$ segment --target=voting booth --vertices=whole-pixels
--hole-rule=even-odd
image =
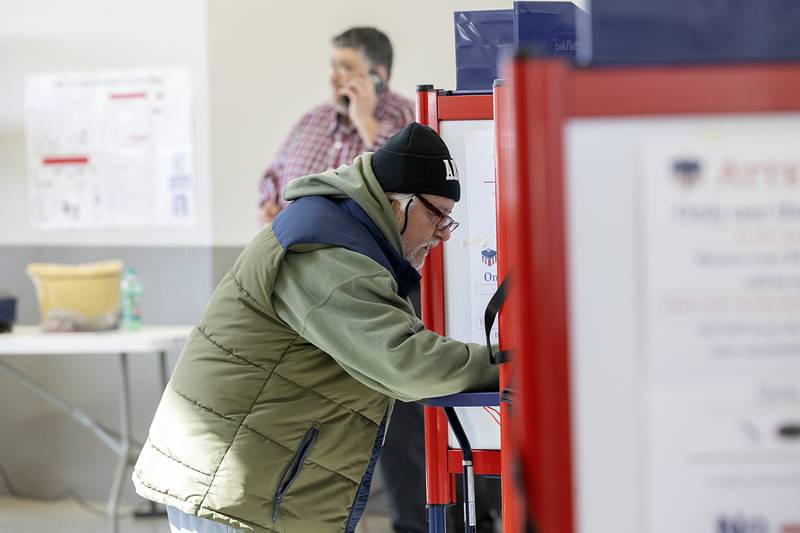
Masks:
[[[431,250],[422,273],[421,293],[422,315],[427,327],[436,332],[462,341],[486,344],[485,309],[498,287],[499,262],[495,190],[496,158],[495,99],[491,93],[463,94],[436,90],[431,86],[419,86],[417,94],[418,121],[435,129],[446,143],[458,168],[462,197],[451,214],[461,225],[448,242]],[[508,406],[501,393],[510,376],[509,364],[500,364],[500,392],[458,395],[430,401],[425,409],[426,475],[430,531],[445,531],[444,508],[455,502],[455,474],[462,474],[462,454],[459,444],[442,410],[444,406],[453,407],[471,445],[474,475],[501,476],[503,488],[504,531],[514,531],[511,519],[513,505],[510,484],[510,430]],[[498,343],[497,323],[489,329],[489,342]]]
[[[800,531],[800,67],[797,63],[687,67],[574,69],[558,59],[516,57],[508,70],[512,118],[500,135],[510,138],[512,167],[498,183],[498,224],[512,229],[496,251],[514,273],[514,285],[501,315],[500,338],[512,349],[515,375],[514,432],[527,525],[539,533],[705,533],[760,532],[791,533]]]

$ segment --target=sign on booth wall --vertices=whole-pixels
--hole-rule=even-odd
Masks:
[[[473,326],[470,341],[485,344],[484,312],[488,303],[498,286],[497,275],[496,213],[494,165],[494,134],[492,129],[481,129],[469,133],[465,139],[465,174],[469,183],[467,196],[469,233],[465,243],[469,250],[469,273],[471,293],[471,322]],[[492,343],[498,343],[498,326],[496,321],[489,335]]]
[[[471,120],[467,121],[442,121],[440,131],[458,168],[461,199],[454,207],[452,215],[461,225],[444,245],[444,265],[446,334],[461,341],[485,344],[484,314],[486,306],[497,287],[497,261],[495,213],[494,140],[493,120]],[[496,408],[467,407],[455,409],[474,449],[500,449],[499,414]],[[489,336],[495,344],[499,340],[496,322]],[[451,447],[459,447],[451,430],[449,440]]]
[[[195,219],[195,179],[194,175],[191,83],[188,69],[160,69],[35,75],[28,79],[26,94],[26,118],[28,145],[28,160],[32,226],[39,229],[96,228],[114,226],[176,226],[193,224]]]
[[[461,191],[461,200],[455,204],[452,215],[461,224],[444,246],[445,290],[446,295],[445,310],[447,335],[462,341],[485,344],[484,314],[486,306],[497,288],[497,261],[496,216],[494,162],[494,139],[493,120],[475,120],[471,121],[446,121],[441,124],[441,134],[446,143],[457,166]],[[498,342],[498,331],[496,322],[490,335],[492,342]]]
[[[643,257],[645,306],[644,331],[648,388],[646,418],[648,424],[645,487],[649,488],[648,529],[651,533],[695,532],[724,533],[794,533],[800,530],[800,139],[768,138],[757,141],[709,141],[680,144],[650,144],[645,151]]]

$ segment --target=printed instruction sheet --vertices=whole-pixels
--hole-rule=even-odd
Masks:
[[[26,92],[26,114],[31,212],[33,227],[40,230],[124,226],[172,226],[194,224],[196,185],[194,174],[192,91],[188,69],[174,68],[85,73],[42,74],[29,77]]]

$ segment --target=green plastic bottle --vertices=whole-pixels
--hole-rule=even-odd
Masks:
[[[121,325],[123,329],[130,331],[136,331],[141,329],[142,323],[141,304],[143,289],[134,269],[130,267],[125,267],[121,281]]]

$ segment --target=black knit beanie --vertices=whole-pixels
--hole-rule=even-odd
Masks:
[[[385,192],[439,195],[459,202],[460,196],[460,187],[456,165],[445,143],[433,129],[415,122],[410,124],[389,139],[384,146],[376,151],[371,158],[373,171]]]

